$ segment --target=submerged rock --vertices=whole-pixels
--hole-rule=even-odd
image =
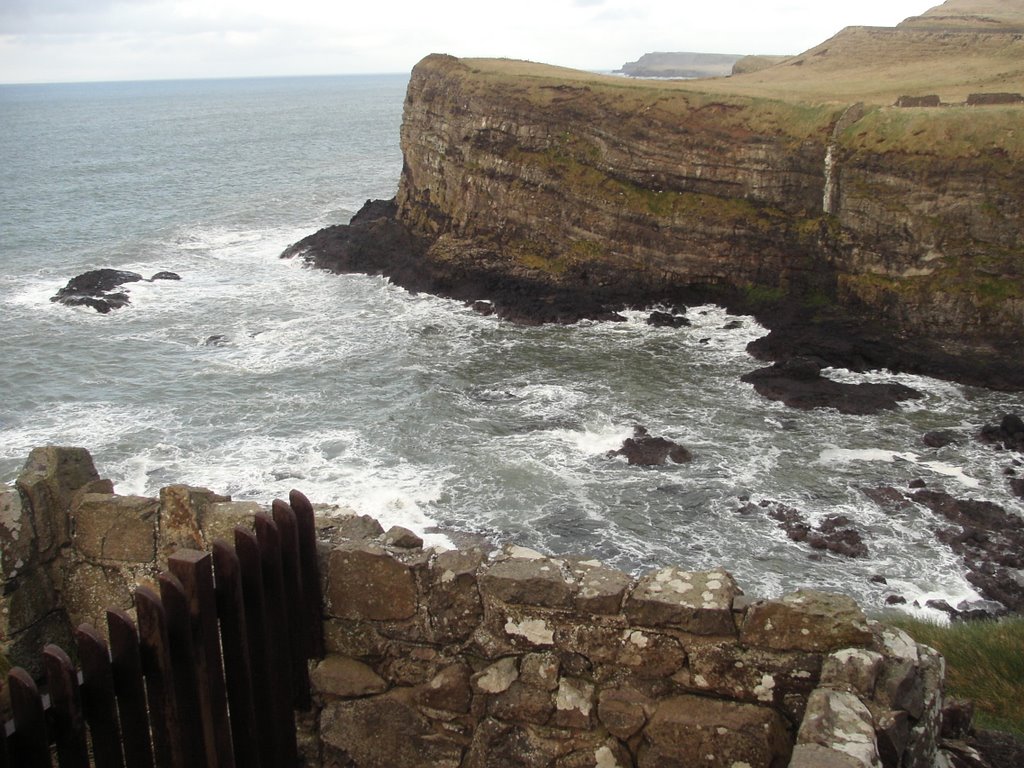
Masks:
[[[85,272],[73,278],[51,298],[51,302],[56,302],[69,306],[88,306],[103,314],[130,304],[128,292],[115,290],[128,283],[139,282],[145,279],[141,274],[129,271],[105,268]],[[160,280],[181,280],[180,276],[173,272],[161,271],[150,277],[149,282]]]
[[[749,503],[737,511],[741,514],[762,512],[779,523],[779,528],[784,529],[791,540],[809,545],[812,549],[827,551],[850,558],[867,557],[869,550],[860,533],[854,528],[851,519],[841,515],[828,517],[814,529],[799,510],[780,503],[764,499],[759,504]]]
[[[987,425],[983,426],[978,436],[979,440],[984,443],[999,446],[1007,450],[1012,450],[1024,453],[1024,420],[1017,414],[1005,414],[998,425]]]
[[[834,381],[821,375],[821,362],[815,358],[793,357],[754,371],[741,377],[742,381],[753,384],[756,391],[766,398],[783,402],[788,406],[805,410],[829,407],[834,408],[844,414],[861,415],[875,414],[883,410],[896,410],[899,402],[922,397],[920,392],[900,384],[886,384],[870,383],[852,384]]]
[[[689,463],[693,457],[691,452],[683,446],[663,437],[656,437],[649,435],[647,429],[641,426],[635,426],[633,437],[626,439],[620,449],[609,452],[608,457],[621,455],[626,457],[630,465],[653,466],[665,465],[670,460],[675,464]]]
[[[684,316],[678,313],[659,311],[651,311],[646,323],[654,327],[664,327],[679,328],[691,325],[691,322]]]

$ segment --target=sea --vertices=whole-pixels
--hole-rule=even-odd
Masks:
[[[825,408],[804,413],[762,398],[739,376],[761,366],[744,348],[766,331],[753,320],[710,305],[688,308],[689,328],[653,328],[637,310],[626,321],[526,327],[476,313],[459,302],[404,291],[381,277],[327,274],[278,257],[287,246],[323,226],[346,222],[367,199],[394,196],[402,167],[399,131],[407,75],[360,76],[0,86],[0,482],[13,482],[32,448],[49,444],[83,446],[121,494],[156,495],[165,484],[186,483],[265,503],[297,487],[313,500],[416,530],[432,547],[483,541],[596,559],[634,574],[669,565],[695,570],[724,565],[752,597],[770,597],[804,587],[854,595],[870,611],[882,610],[889,594],[905,596],[905,610],[942,616],[923,605],[930,598],[957,604],[978,599],[957,556],[934,537],[943,522],[924,509],[887,512],[869,500],[863,489],[921,481],[960,497],[990,500],[1024,516],[1003,474],[1009,458],[970,437],[1006,412],[1024,413],[1024,397],[909,375],[828,371],[839,381],[900,381],[925,395],[877,416],[850,416]],[[859,529],[870,552],[863,559],[816,552],[790,539],[768,515],[737,512],[764,500],[794,507],[812,524],[843,514]],[[130,283],[130,306],[106,315],[49,301],[71,277],[100,267],[179,274],[182,280]],[[645,469],[612,454],[638,425],[687,446],[695,455],[692,463]],[[934,450],[921,443],[924,432],[952,428],[965,438],[957,445]]]

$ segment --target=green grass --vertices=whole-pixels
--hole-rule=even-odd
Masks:
[[[973,700],[975,704],[975,725],[984,728],[1011,732],[1024,736],[1024,617],[1007,618],[999,621],[958,622],[943,626],[902,616],[887,616],[884,621],[907,632],[918,642],[936,649],[947,659],[946,695]]]

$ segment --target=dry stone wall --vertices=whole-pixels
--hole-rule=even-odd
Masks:
[[[448,550],[424,549],[418,536],[399,527],[386,532],[372,518],[333,514],[319,520],[327,655],[312,671],[317,710],[304,720],[303,748],[309,765],[397,768],[430,766],[467,768],[522,766],[620,768],[687,766],[739,768],[883,767],[916,768],[938,765],[944,660],[900,631],[869,622],[851,598],[805,590],[770,601],[749,599],[725,569],[692,573],[673,566],[635,577],[590,560],[547,556],[519,547]],[[5,586],[0,602],[0,649],[11,662],[34,670],[42,643],[66,643],[71,627],[87,621],[102,629],[106,607],[129,608],[135,583],[151,579],[177,547],[206,547],[216,536],[229,538],[235,525],[249,522],[261,506],[179,484],[162,489],[158,498],[116,495],[83,449],[50,447],[34,450],[15,484],[0,487],[0,560]]]

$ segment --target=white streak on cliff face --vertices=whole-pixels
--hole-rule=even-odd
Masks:
[[[824,176],[825,180],[823,198],[823,211],[827,214],[831,214],[835,212],[836,207],[838,186],[836,182],[835,172],[835,142],[833,141],[828,145],[824,162]]]

